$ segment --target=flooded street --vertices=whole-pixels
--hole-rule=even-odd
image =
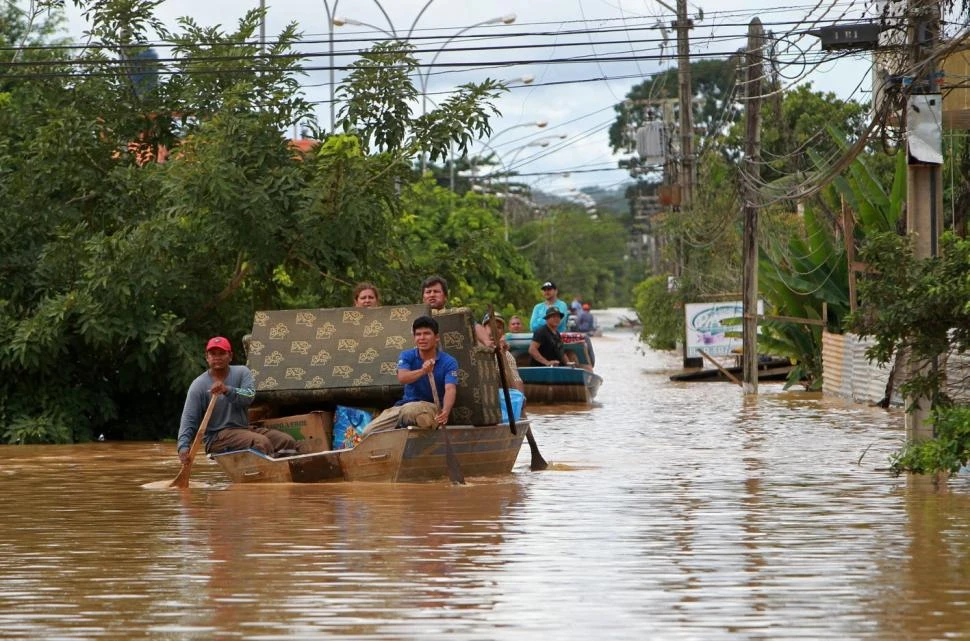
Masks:
[[[198,458],[191,490],[149,490],[140,486],[177,475],[174,443],[97,443],[74,446],[0,447],[0,639],[303,640],[307,639],[540,640],[872,639],[887,640],[970,639],[970,482],[965,475],[940,492],[927,480],[890,477],[887,458],[903,440],[902,415],[761,383],[759,397],[745,399],[731,383],[673,383],[667,377],[680,359],[640,349],[631,330],[610,330],[594,340],[598,373],[605,379],[594,408],[529,407],[538,444],[551,469],[529,472],[529,448],[524,444],[514,474],[502,479],[474,479],[462,488],[445,483],[230,486],[216,464]]]

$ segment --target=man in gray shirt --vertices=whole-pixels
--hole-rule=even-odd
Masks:
[[[184,465],[187,461],[190,447],[212,396],[218,397],[204,435],[206,453],[212,453],[248,449],[255,449],[269,456],[296,451],[296,440],[288,434],[269,428],[249,426],[248,409],[255,396],[254,382],[251,371],[245,366],[231,366],[232,347],[225,337],[214,337],[208,341],[206,348],[207,371],[196,378],[190,385],[182,412],[178,437],[178,455]]]

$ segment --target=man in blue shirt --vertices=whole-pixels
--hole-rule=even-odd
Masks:
[[[558,298],[558,289],[554,282],[550,281],[545,281],[541,287],[544,299],[545,300],[535,305],[531,316],[530,325],[530,331],[534,332],[538,330],[546,324],[547,310],[552,307],[556,307],[560,312],[560,319],[558,327],[559,332],[565,331],[567,326],[567,319],[569,312],[566,303]]]
[[[394,429],[400,426],[414,425],[428,429],[446,425],[456,399],[459,367],[455,358],[439,349],[439,328],[436,320],[428,316],[420,316],[411,324],[415,348],[401,352],[397,366],[397,378],[404,386],[403,398],[392,407],[384,411],[364,429],[363,436],[377,432]],[[436,405],[428,373],[433,375],[438,396],[441,400],[441,408]]]

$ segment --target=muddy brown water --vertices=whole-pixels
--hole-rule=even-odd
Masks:
[[[889,477],[886,460],[904,438],[901,415],[762,384],[759,397],[747,399],[730,383],[672,383],[667,375],[678,359],[639,349],[631,331],[615,330],[595,339],[597,370],[605,380],[594,408],[531,408],[536,438],[551,470],[531,473],[526,444],[511,476],[454,487],[446,483],[399,485],[230,486],[215,464],[198,458],[189,491],[144,489],[142,484],[173,478],[179,469],[172,443],[100,443],[72,446],[0,446],[0,639],[131,639],[186,640],[419,639],[423,640],[650,639],[970,639],[970,481],[961,475],[942,492],[926,480]]]

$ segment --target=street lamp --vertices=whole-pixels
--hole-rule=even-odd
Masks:
[[[493,24],[512,24],[516,19],[516,14],[507,14],[507,15],[483,21],[470,25],[459,30],[445,41],[433,56],[430,63],[426,66],[423,74],[419,71],[418,75],[419,77],[422,99],[422,115],[426,115],[427,101],[427,87],[429,78],[431,71],[440,55],[445,49],[447,45],[467,31],[477,27]],[[426,167],[426,157],[422,151],[420,162],[420,167],[422,175]]]
[[[490,144],[483,141],[479,141],[483,146],[495,155],[501,165],[503,173],[505,174],[505,203],[503,207],[504,231],[504,240],[509,241],[509,222],[510,182],[511,168],[519,155],[524,149],[531,147],[548,147],[554,140],[567,138],[567,134],[562,134],[555,136],[550,136],[532,141],[524,144],[514,149],[514,153],[509,163],[505,163],[500,154]]]
[[[523,127],[536,127],[541,129],[546,127],[549,122],[543,119],[540,120],[517,124],[505,128],[489,137],[489,141],[494,143],[494,140],[503,134],[513,129]]]
[[[390,31],[365,23],[338,17],[336,13],[340,0],[333,0],[332,7],[328,0],[323,0],[327,16],[329,40],[330,78],[330,128],[332,132],[335,127],[335,80],[334,57],[334,28],[348,24],[360,25],[377,30],[392,38],[397,39],[397,34],[392,21],[381,3],[377,0],[373,1],[390,26]],[[407,39],[409,39],[420,18],[434,0],[428,0],[417,15],[408,32]]]
[[[335,13],[339,4],[339,0],[334,0],[332,8],[328,0],[323,0],[327,18],[329,39],[329,83],[330,105],[330,133],[334,132],[335,128],[335,83],[334,50],[334,26],[336,26],[336,20]]]
[[[448,44],[466,32],[474,28],[494,24],[503,24],[508,25],[514,23],[516,19],[516,14],[507,14],[507,15],[494,18],[476,23],[463,28],[458,31],[446,40],[437,51],[426,68],[423,75],[419,73],[419,77],[421,81],[422,101],[422,116],[426,111],[427,86],[430,73],[440,54],[444,51]]]
[[[436,52],[429,63],[424,68],[424,72],[418,71],[419,84],[422,98],[421,107],[423,116],[427,113],[427,87],[431,71],[440,55],[452,41],[468,31],[477,27],[495,24],[511,24],[515,22],[516,14],[507,14],[505,15],[475,23],[459,30],[447,39]],[[415,18],[405,36],[400,38],[397,30],[385,9],[378,0],[373,0],[383,15],[388,24],[390,31],[369,23],[345,17],[329,17],[331,24],[335,26],[352,25],[360,26],[376,30],[395,40],[408,42],[422,16],[434,0],[428,0],[423,6]],[[420,166],[422,173],[426,166],[426,160],[423,152],[420,157]],[[523,84],[527,84],[533,81],[535,77],[527,76],[522,79]]]
[[[398,40],[409,41],[418,23],[422,16],[434,0],[428,0],[417,14],[408,31],[404,38],[399,38],[395,27],[389,15],[381,3],[377,0],[372,0],[383,15],[391,31],[381,28],[374,25],[342,17],[338,18],[332,17],[330,18],[333,24],[338,27],[347,24],[368,27],[381,32],[393,39]]]
[[[531,122],[516,124],[501,130],[488,138],[489,142],[510,130],[522,127],[530,127],[534,126],[541,129],[548,125],[548,121],[544,120],[539,120]],[[450,184],[451,191],[455,191],[455,166],[454,158],[451,159]],[[524,76],[518,80],[525,84],[529,84],[534,80],[534,76]]]

